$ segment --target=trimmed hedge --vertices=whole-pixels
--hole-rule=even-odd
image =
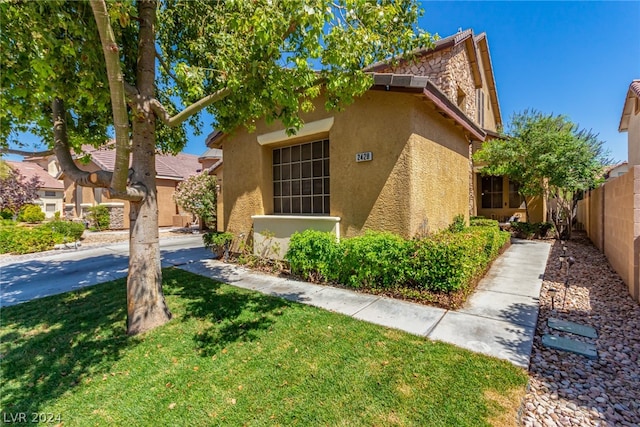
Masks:
[[[12,227],[0,227],[0,253],[7,253],[22,254],[45,251],[53,249],[55,242],[52,230],[44,228]]]
[[[496,220],[484,218],[472,218],[470,221],[470,226],[487,227],[492,227],[499,228],[499,222]]]
[[[85,228],[84,224],[76,222],[57,220],[59,221],[51,221],[38,226],[37,228],[50,230],[52,233],[56,244],[57,244],[79,241],[84,232]]]
[[[289,249],[285,257],[289,261],[292,273],[300,275],[309,280],[333,281],[355,288],[380,288],[387,289],[399,287],[440,292],[458,291],[468,287],[482,274],[510,238],[510,234],[499,230],[496,225],[468,227],[459,232],[445,231],[424,239],[416,240],[406,240],[390,233],[374,232],[336,242],[333,234],[310,230],[295,234],[291,237]]]

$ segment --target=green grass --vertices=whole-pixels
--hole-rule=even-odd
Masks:
[[[526,373],[506,362],[311,307],[236,288],[176,269],[164,270],[164,290],[174,318],[169,324],[137,337],[125,336],[125,280],[121,280],[2,309],[0,332],[1,373],[0,408],[4,415],[22,412],[60,415],[64,426],[113,425],[155,426],[160,425],[385,425],[474,426],[512,423],[527,381]]]

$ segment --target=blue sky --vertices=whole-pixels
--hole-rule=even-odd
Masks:
[[[487,33],[503,120],[506,124],[512,114],[527,109],[534,109],[547,113],[565,114],[582,128],[591,129],[600,136],[613,159],[619,161],[627,159],[627,134],[617,132],[624,100],[631,80],[640,78],[640,1],[617,2],[607,1],[554,2],[542,1],[531,2],[509,1],[425,1],[421,3],[425,13],[419,23],[421,28],[445,38],[461,29],[471,28],[477,33]],[[185,152],[201,155],[205,149],[204,139],[210,130],[205,126],[202,136],[189,136]]]
[[[619,133],[618,128],[624,101],[629,85],[633,79],[640,79],[640,2],[551,2],[435,1],[422,2],[425,13],[420,22],[421,28],[444,37],[463,29],[471,28],[477,33],[487,33],[503,120],[506,124],[513,113],[532,108],[543,112],[567,115],[582,128],[591,129],[599,135],[615,160],[627,160],[627,133]]]
[[[597,133],[615,161],[627,160],[627,133],[619,133],[618,128],[624,101],[629,85],[633,79],[640,79],[640,1],[626,2],[559,2],[539,1],[533,2],[505,1],[426,1],[421,4],[425,12],[419,23],[424,30],[445,37],[463,29],[472,28],[475,33],[487,33],[503,120],[505,125],[513,113],[529,109],[565,115],[582,128],[590,129]],[[200,155],[204,150],[205,129],[204,135],[190,137],[185,151]]]

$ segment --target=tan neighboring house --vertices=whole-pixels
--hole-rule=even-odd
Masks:
[[[64,184],[64,217],[71,219],[85,218],[88,208],[97,205],[103,205],[110,209],[111,219],[110,227],[114,229],[129,228],[129,202],[109,199],[103,196],[104,189],[79,186],[61,172],[56,157],[52,156],[27,158],[26,161],[38,164],[51,172],[55,172],[58,179],[61,179]],[[202,166],[198,161],[198,156],[182,153],[175,156],[156,154],[156,178],[158,209],[158,221],[160,227],[173,226],[183,226],[185,215],[172,199],[176,186],[190,175],[201,172]],[[115,161],[115,151],[109,147],[99,149],[85,146],[85,151],[90,157],[90,161],[86,163],[77,158],[76,163],[80,169],[90,172],[101,170],[113,171]]]
[[[640,164],[640,80],[634,80],[630,85],[624,103],[623,110],[619,127],[619,132],[628,132],[628,168]]]
[[[39,165],[33,163],[27,162],[5,161],[7,165],[20,174],[27,180],[38,177],[43,184],[37,190],[39,198],[31,202],[40,207],[45,214],[45,218],[53,218],[56,212],[62,213],[64,208],[64,185],[62,181],[55,178]]]
[[[222,187],[225,229],[248,240],[254,239],[254,251],[260,251],[266,240],[278,243],[281,256],[286,252],[289,237],[293,232],[310,228],[334,232],[338,236],[355,236],[367,230],[385,230],[407,237],[448,227],[456,215],[482,215],[504,219],[525,210],[521,200],[511,203],[515,189],[504,177],[481,177],[471,162],[471,152],[489,138],[495,137],[501,124],[501,116],[486,35],[467,30],[438,41],[433,49],[417,52],[417,61],[392,68],[384,62],[368,68],[373,77],[373,87],[341,112],[325,112],[323,99],[318,100],[314,111],[303,116],[305,124],[294,136],[288,136],[282,126],[257,122],[255,134],[240,128],[230,135],[216,133],[209,141],[208,148],[224,149],[225,181]]]

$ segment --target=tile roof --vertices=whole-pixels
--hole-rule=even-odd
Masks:
[[[636,103],[640,102],[640,79],[635,79],[630,83],[624,102],[623,109],[619,125],[618,132],[628,131],[629,124],[629,120],[637,104]],[[632,99],[636,98],[635,103]]]
[[[56,189],[60,190],[64,189],[63,183],[53,177],[45,170],[37,164],[30,162],[26,162],[6,161],[7,164],[14,170],[18,172],[28,180],[35,176],[37,176],[44,184],[39,188]]]
[[[640,98],[640,80],[634,80],[631,84],[629,89],[634,92],[637,97]]]
[[[155,158],[156,174],[158,176],[181,180],[186,178],[191,175],[201,172],[202,166],[198,160],[198,156],[184,153],[179,153],[176,155],[160,154],[156,154]],[[104,170],[111,171],[114,169],[115,161],[115,151],[112,144],[109,144],[102,148],[98,149],[86,146],[83,147],[85,153],[90,154],[93,162],[99,167]]]

